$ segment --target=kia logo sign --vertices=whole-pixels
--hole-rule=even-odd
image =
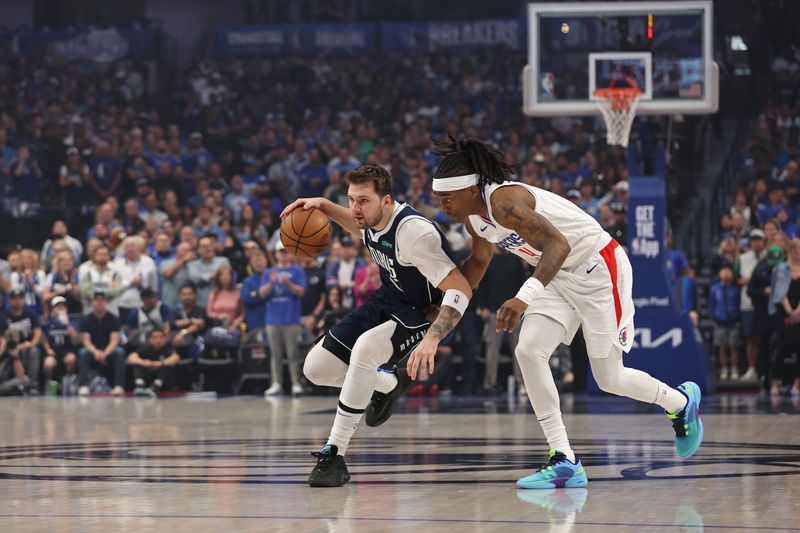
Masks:
[[[661,335],[654,337],[652,330],[649,328],[636,328],[635,333],[633,347],[638,348],[650,349],[657,348],[671,342],[671,347],[675,348],[681,345],[683,341],[683,332],[681,328],[674,328],[667,331]]]

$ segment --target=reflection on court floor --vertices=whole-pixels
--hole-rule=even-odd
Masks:
[[[392,421],[379,428],[360,427],[347,458],[353,481],[342,489],[310,489],[304,482],[314,462],[310,454],[324,443],[333,415],[333,397],[273,400],[235,398],[218,401],[105,399],[84,400],[48,398],[0,401],[0,477],[8,497],[0,499],[0,520],[13,531],[155,529],[218,531],[224,528],[249,531],[387,531],[423,528],[427,531],[460,529],[486,531],[668,530],[737,529],[800,531],[800,429],[800,404],[745,396],[709,397],[704,414],[706,440],[698,455],[687,461],[674,456],[671,426],[652,407],[609,397],[566,397],[563,406],[574,449],[582,458],[591,482],[586,489],[518,490],[513,482],[545,460],[546,446],[529,406],[492,398],[408,400]]]

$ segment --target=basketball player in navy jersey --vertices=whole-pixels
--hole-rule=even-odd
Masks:
[[[350,479],[344,459],[348,445],[375,391],[383,410],[389,411],[408,386],[410,376],[423,378],[434,371],[434,358],[440,341],[452,331],[466,310],[472,291],[465,278],[452,261],[447,240],[432,222],[407,205],[393,201],[391,175],[379,165],[364,164],[347,174],[349,209],[322,198],[299,199],[287,207],[281,216],[285,216],[295,209],[317,208],[347,231],[360,236],[380,269],[382,287],[363,304],[337,324],[310,350],[304,365],[304,375],[315,385],[341,387],[337,411],[328,441],[317,455],[317,463],[309,477],[310,486],[339,487]],[[387,372],[377,371],[381,366],[408,356],[408,370]],[[440,306],[433,324],[425,316],[430,306]]]
[[[549,459],[541,468],[516,482],[522,488],[582,487],[588,482],[584,469],[571,448],[561,416],[558,393],[547,361],[560,343],[570,343],[578,327],[582,326],[594,378],[604,391],[659,405],[664,409],[674,428],[676,449],[679,456],[688,457],[695,453],[703,439],[703,426],[699,417],[700,389],[695,383],[688,381],[674,389],[641,371],[623,366],[622,355],[630,350],[633,337],[632,271],[625,252],[600,226],[593,218],[569,201],[548,191],[510,180],[512,168],[506,164],[504,154],[486,143],[472,139],[458,141],[450,137],[437,143],[437,153],[444,156],[434,176],[433,189],[449,219],[463,223],[473,238],[472,253],[461,269],[471,286],[475,287],[484,274],[491,258],[493,244],[505,249],[535,266],[535,273],[522,286],[515,297],[505,302],[497,312],[497,331],[513,331],[522,317],[520,336],[515,352],[533,408],[550,447]]]

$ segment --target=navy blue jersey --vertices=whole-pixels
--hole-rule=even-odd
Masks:
[[[66,353],[74,350],[72,339],[71,339],[67,325],[63,323],[53,316],[50,319],[44,328],[50,347],[58,354]]]
[[[375,237],[375,232],[368,230],[363,232],[365,243],[380,270],[382,285],[381,289],[387,296],[407,303],[413,307],[423,309],[429,304],[439,304],[442,299],[442,291],[433,286],[416,267],[401,265],[396,255],[396,236],[397,230],[403,220],[413,216],[424,220],[432,225],[440,235],[443,251],[452,261],[453,255],[446,238],[435,225],[410,206],[402,204],[389,223],[389,227],[381,232],[379,237]]]

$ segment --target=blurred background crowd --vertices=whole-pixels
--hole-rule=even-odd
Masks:
[[[0,218],[3,224],[0,282],[2,300],[0,382],[1,393],[152,394],[177,389],[304,394],[311,389],[299,374],[304,350],[328,327],[379,287],[378,269],[361,245],[338,232],[330,251],[315,260],[296,261],[280,246],[278,213],[296,197],[322,196],[347,206],[345,174],[364,161],[381,164],[393,175],[395,199],[407,202],[440,225],[454,250],[463,258],[469,254],[469,239],[462,227],[447,222],[429,185],[439,159],[431,152],[431,139],[452,134],[488,140],[518,163],[518,180],[565,196],[592,215],[623,246],[626,242],[629,162],[624,149],[606,146],[602,123],[594,118],[533,119],[523,116],[520,77],[526,53],[498,47],[473,50],[224,59],[202,50],[167,74],[146,61],[124,58],[101,62],[87,58],[69,58],[48,45],[22,53],[18,35],[7,33],[0,42]],[[768,91],[753,97],[761,114],[751,119],[738,109],[736,156],[722,180],[725,200],[711,210],[720,221],[714,245],[698,251],[677,233],[668,267],[682,305],[703,331],[721,381],[799,392],[797,344],[799,338],[800,258],[797,179],[800,114],[796,89],[800,68],[797,51],[777,37],[774,47],[766,47]],[[525,393],[511,358],[514,340],[493,334],[493,314],[530,273],[520,260],[499,251],[451,344],[442,348],[440,370],[414,394],[498,392],[517,382],[512,393]],[[632,150],[667,144],[670,217],[675,227],[692,216],[690,201],[725,134],[723,117],[643,118],[634,125]],[[561,386],[583,389],[586,378],[585,348],[579,335],[571,347],[561,347],[552,361]],[[333,16],[266,7],[245,2],[242,12],[253,21]],[[343,2],[347,19],[370,16],[359,2]],[[633,170],[646,175],[650,161]]]

